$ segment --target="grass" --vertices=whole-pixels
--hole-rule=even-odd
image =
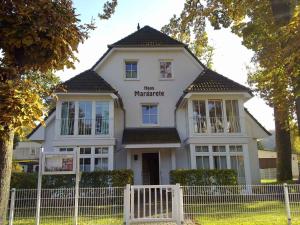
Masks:
[[[277,183],[277,179],[261,179],[261,184],[276,184]]]
[[[88,218],[80,217],[78,223],[80,225],[122,225],[123,223],[123,218],[116,218],[102,219],[92,218]],[[42,218],[40,222],[40,225],[57,225],[55,224],[64,225],[71,225],[75,224],[73,218],[55,218],[51,217],[53,218]],[[15,219],[13,224],[16,225],[34,225],[35,223],[35,218],[23,219],[17,218],[19,219]]]
[[[221,205],[219,206],[207,204],[195,207],[189,209],[190,213],[195,213],[198,215],[194,217],[195,224],[204,225],[228,225],[226,224],[233,225],[286,225],[287,221],[285,208],[283,202],[275,201],[269,202],[257,202],[241,204],[233,204]],[[299,209],[293,208],[291,210],[298,210],[298,215],[292,215],[292,225],[300,225],[300,213]]]

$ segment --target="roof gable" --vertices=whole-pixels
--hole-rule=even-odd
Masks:
[[[186,45],[181,42],[178,41],[159,31],[149,26],[144,26],[144,27],[131,34],[109,46],[110,47],[183,47]]]
[[[72,78],[68,80],[62,84],[64,89],[69,93],[116,93],[117,91],[107,82],[99,75],[94,71],[92,70],[87,70],[83,72]],[[59,90],[56,91],[59,92]]]
[[[247,87],[244,86],[218,73],[207,68],[201,72],[201,73],[186,89],[185,91],[188,92],[247,92],[252,95],[251,90]]]

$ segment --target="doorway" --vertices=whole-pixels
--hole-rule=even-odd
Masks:
[[[157,153],[143,153],[142,156],[142,172],[143,184],[146,185],[159,185],[159,154]]]

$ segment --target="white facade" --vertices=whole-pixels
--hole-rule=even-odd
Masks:
[[[169,170],[180,169],[195,169],[201,167],[213,169],[217,167],[222,168],[230,168],[238,170],[240,182],[251,184],[260,182],[257,145],[255,140],[267,136],[266,132],[243,107],[244,103],[252,97],[249,93],[232,91],[216,92],[193,92],[183,95],[184,91],[201,73],[205,68],[183,47],[113,47],[92,69],[114,88],[119,93],[84,93],[80,92],[64,93],[58,93],[56,111],[50,115],[46,122],[46,127],[40,127],[30,136],[31,140],[42,142],[45,151],[66,151],[79,148],[81,152],[81,169],[88,171],[96,169],[134,169],[134,184],[147,184],[152,183],[169,184]],[[142,143],[124,144],[122,138],[125,129],[156,128],[176,128],[180,138],[180,143]],[[203,117],[195,117],[196,109],[200,105],[205,108]],[[235,116],[231,121],[226,113],[230,108],[230,103]],[[97,148],[104,148],[103,152],[98,152]],[[158,177],[150,177],[157,172]]]

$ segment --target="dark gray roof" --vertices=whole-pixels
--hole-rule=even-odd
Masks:
[[[252,95],[251,91],[249,88],[242,85],[218,73],[207,68],[201,72],[201,74],[186,88],[185,92],[247,92]]]
[[[144,27],[116,42],[109,46],[110,47],[182,47],[186,46],[186,45],[153,28],[149,26],[144,26]]]
[[[172,128],[128,128],[124,129],[122,143],[125,144],[157,144],[176,143],[181,143],[180,138],[178,134],[177,130],[178,129],[170,127]]]
[[[117,91],[99,75],[96,72],[92,70],[87,70],[70,79],[63,83],[62,86],[66,91],[67,93],[69,92],[90,93],[116,93]],[[60,89],[57,89],[57,92],[60,92]]]

